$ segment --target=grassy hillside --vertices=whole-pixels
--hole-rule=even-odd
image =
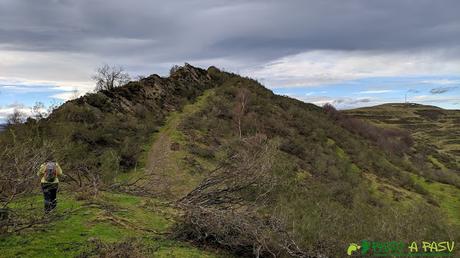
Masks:
[[[219,164],[219,160],[225,159],[238,143],[238,131],[234,111],[241,89],[248,89],[248,98],[247,109],[242,119],[242,137],[258,134],[262,134],[276,142],[279,147],[275,156],[273,171],[280,183],[273,193],[269,212],[284,218],[293,225],[290,229],[299,239],[305,249],[320,249],[322,253],[328,253],[334,256],[340,254],[340,249],[348,243],[364,237],[381,240],[392,239],[441,238],[446,232],[441,223],[443,214],[450,213],[450,224],[458,224],[460,215],[458,188],[448,185],[449,192],[447,201],[430,192],[431,184],[417,179],[414,174],[420,174],[416,166],[407,157],[413,152],[412,147],[408,148],[407,153],[392,153],[385,150],[370,140],[341,126],[322,109],[290,98],[275,95],[252,80],[238,77],[231,77],[220,87],[202,110],[184,120],[180,127],[185,139],[185,144],[189,153],[184,169],[188,168],[191,174],[202,174],[210,164]],[[407,226],[402,231],[397,227],[398,222]],[[324,243],[328,243],[327,247],[321,247]],[[431,214],[424,213],[430,209]],[[427,227],[421,228],[421,223]]]
[[[56,213],[45,222],[37,224],[32,229],[22,230],[19,234],[0,236],[1,257],[147,257],[229,257],[212,250],[205,251],[198,249],[187,243],[170,240],[166,235],[173,222],[175,211],[166,204],[155,199],[115,193],[103,192],[98,198],[84,201],[68,192],[64,192],[59,194],[59,207]],[[35,213],[28,215],[40,217],[42,210],[42,202],[41,195],[35,194],[21,198],[10,206],[18,212]]]
[[[404,104],[393,103],[370,107],[344,111],[346,114],[372,123],[382,128],[396,128],[403,129],[410,132],[415,141],[414,150],[410,154],[419,174],[423,175],[425,178],[418,177],[417,181],[425,187],[434,197],[434,198],[449,215],[450,219],[460,224],[460,207],[459,190],[460,186],[458,177],[460,174],[460,145],[458,128],[460,124],[460,110],[446,110],[436,107],[410,103]]]
[[[460,240],[456,228],[460,223],[460,197],[450,151],[434,146],[429,148],[450,161],[445,163],[432,152],[425,152],[417,134],[412,133],[416,143],[404,132],[383,130],[370,124],[337,115],[317,106],[274,94],[254,80],[223,72],[213,67],[203,70],[186,65],[167,78],[152,76],[108,92],[91,94],[63,105],[48,118],[11,127],[0,136],[0,141],[9,151],[1,155],[22,154],[18,160],[31,161],[34,151],[41,153],[52,149],[68,175],[61,185],[64,190],[57,215],[48,220],[21,231],[4,235],[0,240],[0,246],[9,254],[33,257],[40,253],[48,253],[57,257],[65,255],[84,257],[112,255],[127,249],[133,257],[211,257],[227,255],[299,257],[316,256],[342,257],[350,243],[364,239],[382,241]],[[22,186],[24,193],[8,205],[22,221],[27,221],[27,213],[40,215],[40,198],[32,179]],[[50,252],[40,236],[51,236],[62,245]],[[37,162],[29,163],[21,176],[29,178],[42,156],[38,155]],[[435,159],[446,168],[432,171]],[[13,189],[2,185],[4,199]],[[2,163],[1,175],[5,175],[8,163]],[[28,249],[21,248],[22,243],[28,243]]]
[[[452,169],[460,172],[460,132],[458,129],[460,125],[460,110],[446,110],[436,107],[409,103],[407,104],[395,104],[386,104],[373,107],[347,110],[346,113],[358,118],[361,118],[380,126],[401,128],[410,131],[420,148],[420,151],[424,151],[429,154],[430,162],[439,169]]]

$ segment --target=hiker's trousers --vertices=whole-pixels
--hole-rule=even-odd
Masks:
[[[58,184],[56,183],[42,183],[41,185],[44,196],[44,209],[47,214],[49,212],[56,208],[57,204],[57,198]]]

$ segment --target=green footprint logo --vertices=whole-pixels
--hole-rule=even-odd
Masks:
[[[369,251],[371,247],[371,243],[369,241],[363,240],[361,243],[361,254],[367,254],[368,250]]]
[[[351,256],[353,252],[358,250],[362,247],[357,244],[353,243],[351,243],[348,248],[347,250],[347,254],[350,256]]]

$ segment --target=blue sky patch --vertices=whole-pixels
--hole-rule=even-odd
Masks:
[[[437,106],[448,109],[460,109],[460,77],[456,76],[442,77],[391,77],[369,78],[316,86],[274,88],[273,91],[278,94],[285,95],[302,100],[306,102],[311,102],[320,106],[326,103],[330,103],[341,109],[346,109],[367,106],[371,106],[385,103],[404,102],[410,102]]]

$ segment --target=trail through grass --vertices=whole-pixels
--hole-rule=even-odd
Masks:
[[[72,193],[62,191],[58,196],[58,208],[51,222],[46,224],[35,226],[15,234],[0,237],[0,257],[75,257],[84,253],[84,257],[98,257],[94,250],[101,246],[106,246],[129,243],[133,241],[140,242],[146,251],[145,257],[229,257],[213,250],[203,251],[187,243],[171,240],[167,235],[174,223],[174,219],[177,211],[159,199],[135,196],[127,194],[104,192],[100,192],[99,196],[86,201],[78,201]],[[116,180],[121,182],[141,177],[146,177],[139,182],[159,192],[167,193],[166,197],[176,196],[192,188],[197,178],[187,174],[181,167],[180,162],[186,153],[182,149],[185,142],[182,134],[177,127],[184,118],[203,108],[208,98],[214,94],[214,90],[208,90],[194,103],[187,105],[181,110],[171,114],[162,128],[152,136],[151,141],[145,144],[145,155],[141,160],[140,165],[132,172],[119,175]],[[11,204],[11,208],[20,213],[29,213],[34,216],[43,216],[43,196],[37,193],[20,199]],[[174,143],[180,147],[175,151],[170,147]]]
[[[78,201],[69,193],[60,193],[58,208],[56,212],[57,218],[53,219],[51,223],[24,230],[17,234],[0,237],[0,257],[74,257],[82,253],[90,253],[93,242],[99,241],[105,244],[115,243],[132,239],[139,241],[149,250],[146,257],[223,257],[215,252],[200,250],[186,243],[171,240],[165,235],[173,224],[174,210],[159,200],[116,193],[102,192],[99,198],[94,201]],[[11,205],[17,211],[29,211],[39,215],[42,211],[42,200],[40,194],[21,199]]]
[[[138,167],[136,172],[123,175],[119,180],[131,179],[135,177],[142,178],[137,185],[167,199],[175,199],[191,190],[199,182],[200,178],[195,175],[190,174],[182,163],[186,155],[185,148],[186,142],[183,135],[178,128],[179,125],[184,118],[202,109],[205,105],[207,100],[214,94],[214,89],[208,90],[193,103],[187,105],[180,111],[174,112],[168,117],[164,126],[156,133],[152,137],[150,148],[146,148],[145,155],[142,159],[141,167]],[[176,149],[172,148],[175,144]]]

